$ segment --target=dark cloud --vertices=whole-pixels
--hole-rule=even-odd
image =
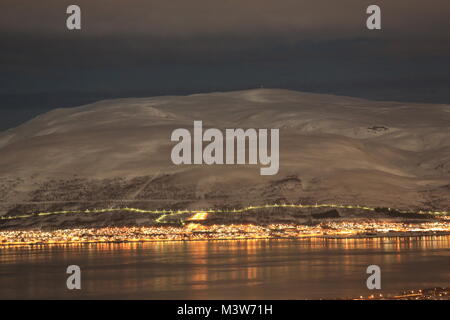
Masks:
[[[157,36],[188,36],[232,34],[275,34],[289,38],[300,39],[307,37],[354,37],[364,34],[365,9],[375,1],[363,0],[244,0],[115,0],[79,0],[74,3],[81,5],[85,31],[93,35],[141,34]],[[450,3],[446,0],[432,0],[428,1],[418,0],[379,0],[374,2],[382,7],[384,28],[391,34],[408,36],[418,34],[448,35],[446,31],[450,29],[448,15],[450,11]],[[75,2],[68,0],[2,0],[0,15],[0,28],[5,31],[40,33],[65,33],[65,7]]]
[[[0,96],[0,107],[8,109],[11,118],[16,109],[37,108],[42,111],[59,106],[71,106],[93,100],[120,96],[170,94],[251,88],[261,85],[319,92],[326,92],[380,99],[441,102],[450,103],[450,95],[446,89],[450,81],[450,18],[450,2],[446,0],[269,0],[40,0],[1,0],[0,7]],[[68,31],[65,26],[66,9],[71,3],[82,6],[82,31]],[[382,9],[382,31],[370,31],[365,28],[366,9],[369,4],[378,4]],[[14,118],[16,124],[26,112],[20,111]],[[2,120],[12,124],[4,113]]]
[[[243,61],[301,58],[308,54],[308,45],[312,43],[342,40],[345,46],[355,39],[368,39],[373,42],[366,44],[372,54],[386,54],[402,56],[421,55],[450,55],[450,20],[448,16],[450,4],[447,0],[436,0],[428,1],[416,0],[376,1],[382,8],[383,31],[368,31],[365,27],[365,10],[372,1],[364,0],[245,0],[126,0],[81,0],[75,1],[82,8],[83,30],[74,32],[65,29],[66,6],[75,3],[70,0],[2,0],[0,7],[0,36],[2,40],[1,65],[5,68],[17,65],[28,68],[41,65],[52,66],[73,64],[80,66],[99,65],[130,65],[167,62],[204,61]],[[368,54],[361,46],[350,45],[345,53],[348,57],[358,53]]]

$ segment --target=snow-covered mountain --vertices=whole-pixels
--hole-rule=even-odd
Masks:
[[[0,134],[0,213],[4,213],[41,209],[86,206],[89,202],[101,207],[101,201],[142,201],[140,205],[161,207],[163,202],[175,207],[181,203],[189,207],[232,206],[279,201],[345,203],[406,208],[435,208],[448,210],[450,206],[450,106],[391,102],[377,102],[353,98],[274,89],[258,89],[234,92],[141,98],[132,98],[102,101],[81,107],[54,110]],[[174,143],[170,139],[171,132],[178,127],[192,130],[193,120],[203,120],[203,127],[228,128],[280,128],[280,170],[276,176],[260,176],[259,166],[215,165],[174,165],[169,157]]]

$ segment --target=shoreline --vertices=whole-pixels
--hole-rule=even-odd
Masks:
[[[281,240],[309,240],[313,239],[328,240],[361,240],[387,238],[441,237],[450,236],[450,231],[445,231],[441,232],[404,232],[368,235],[351,235],[347,236],[341,235],[312,235],[281,237],[277,236],[261,237],[239,237],[229,238],[225,237],[209,238],[181,239],[151,239],[151,238],[115,240],[107,240],[57,241],[40,241],[0,243],[0,248],[4,248],[28,246],[35,246],[74,245],[105,244],[134,244],[138,243],[142,244],[147,243],[164,243],[187,242],[198,242],[205,241],[209,242],[222,241],[228,241]]]

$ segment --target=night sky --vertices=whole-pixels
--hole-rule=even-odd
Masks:
[[[450,103],[450,2],[446,0],[379,0],[375,1],[357,0],[155,0],[1,0],[0,7],[0,130],[16,125],[38,114],[57,107],[70,107],[106,98],[190,93],[244,89],[260,87],[271,88],[282,88],[362,97],[379,100],[396,100],[421,102]],[[82,10],[82,31],[70,31],[66,29],[66,7],[71,4],[78,4]],[[382,10],[382,31],[366,30],[366,7],[371,4],[378,4]]]

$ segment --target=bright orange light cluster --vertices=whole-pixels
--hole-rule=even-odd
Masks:
[[[201,211],[203,212],[198,212],[196,213],[191,217],[186,220],[190,221],[203,221],[207,219],[209,213]]]

